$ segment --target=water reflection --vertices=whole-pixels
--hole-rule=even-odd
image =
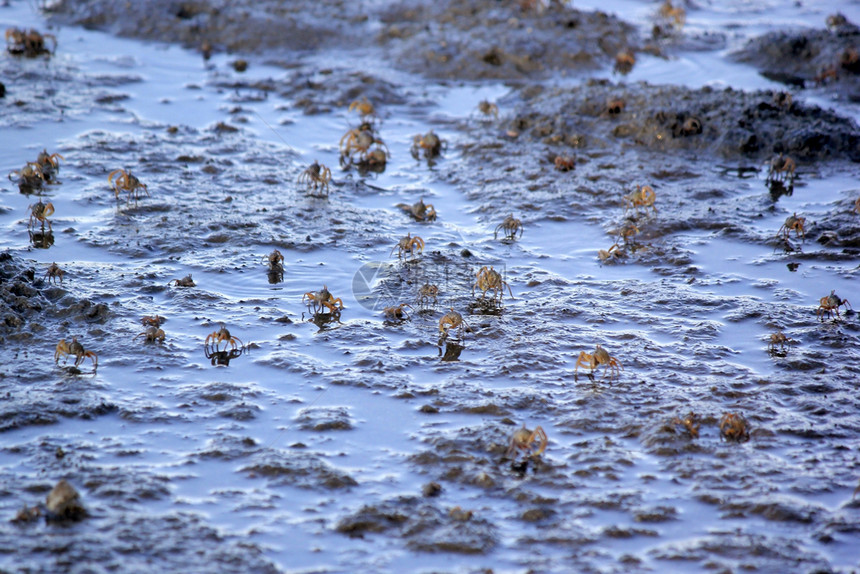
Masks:
[[[447,335],[446,333],[440,340],[439,347],[439,352],[440,360],[444,362],[449,362],[458,361],[461,353],[466,347],[458,340],[454,340],[446,341]]]
[[[244,346],[229,349],[219,350],[217,345],[213,344],[204,344],[204,353],[206,358],[210,360],[212,366],[229,366],[230,361],[237,358],[246,352],[246,347]]]
[[[46,249],[50,247],[54,244],[54,238],[52,230],[31,231],[28,232],[31,245],[35,248]]]
[[[333,323],[341,324],[339,311],[333,312],[326,313],[322,312],[318,312],[311,314],[307,321],[316,325],[321,331],[323,330]],[[302,320],[305,321],[305,312],[302,315]]]

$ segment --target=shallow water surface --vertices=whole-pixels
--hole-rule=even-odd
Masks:
[[[215,54],[208,60],[179,46],[117,37],[83,27],[55,26],[59,50],[49,59],[0,56],[4,85],[0,164],[17,171],[44,149],[61,154],[59,184],[45,186],[41,200],[53,202],[53,243],[46,248],[29,241],[29,208],[40,196],[22,194],[12,179],[0,191],[4,361],[0,369],[0,570],[31,572],[127,571],[244,572],[456,571],[854,571],[860,567],[854,547],[859,523],[858,314],[842,306],[839,319],[817,317],[818,301],[832,291],[858,304],[858,169],[848,153],[801,162],[792,194],[773,199],[759,158],[710,156],[694,147],[668,150],[604,138],[597,129],[578,134],[551,110],[577,89],[626,91],[632,102],[654,86],[775,91],[787,89],[730,57],[751,38],[775,30],[816,25],[837,8],[857,22],[853,4],[734,2],[688,7],[686,26],[654,55],[643,52],[627,77],[604,65],[535,82],[431,80],[391,64],[384,48],[337,46],[310,53]],[[339,165],[339,140],[360,121],[347,107],[366,93],[378,106],[377,132],[391,153],[381,174]],[[11,522],[19,510],[42,504],[48,491],[63,477],[77,489],[89,516],[81,521]],[[815,86],[793,92],[794,103],[831,109],[854,132],[860,109]],[[648,37],[658,5],[623,0],[575,6],[615,12]],[[510,438],[521,425],[545,430],[549,444],[540,456],[509,455]],[[148,188],[137,203],[114,197],[107,175],[120,168],[132,171]],[[45,16],[23,1],[0,7],[0,25],[47,27]],[[311,195],[298,177],[315,160],[332,169],[329,197]],[[98,369],[89,361],[51,360],[58,341],[73,336],[98,355]],[[313,315],[302,297],[326,287],[345,307],[339,316]],[[600,344],[622,368],[616,380],[576,362]],[[499,270],[505,283],[501,305],[473,287],[482,266]],[[412,157],[413,138],[432,130],[448,144],[439,158]],[[657,209],[625,210],[624,198],[639,182],[654,185]],[[721,439],[720,424],[727,412],[744,415],[749,441]],[[806,238],[777,239],[777,230],[793,212],[806,218]],[[504,241],[493,233],[509,213],[522,220],[523,236]],[[439,212],[436,221],[416,221],[400,207],[424,200]],[[408,233],[426,241],[423,254],[397,257],[396,242]],[[145,342],[142,317],[163,316],[164,342]],[[440,319],[452,308],[469,326],[440,337]],[[283,278],[268,275],[264,260],[275,248],[284,255]],[[418,287],[438,284],[438,301],[419,303]],[[409,319],[386,320],[382,308],[403,303]],[[211,348],[223,323],[237,344]],[[575,154],[574,170],[555,170],[554,156]],[[482,99],[499,105],[499,118],[478,112]],[[53,261],[66,272],[61,283],[44,276]],[[698,415],[697,437],[680,422],[691,411]],[[639,229],[626,243],[618,235],[625,224]],[[617,242],[620,258],[597,255]],[[684,105],[708,92],[684,92]],[[196,287],[173,284],[190,273]],[[770,348],[774,333],[787,340]]]

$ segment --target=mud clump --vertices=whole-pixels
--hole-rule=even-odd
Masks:
[[[433,505],[413,497],[401,497],[393,500],[388,500],[376,505],[367,505],[337,522],[336,531],[351,537],[363,537],[367,534],[381,533],[396,530],[398,537],[406,540],[407,547],[413,550],[427,552],[447,552],[465,554],[487,554],[496,546],[496,527],[485,520],[474,516],[473,512],[454,507],[447,512]]]
[[[735,60],[753,65],[767,78],[798,88],[823,87],[838,97],[854,101],[860,100],[860,28],[840,14],[833,14],[826,19],[826,29],[787,31],[774,31],[750,40],[744,48],[734,54]]]

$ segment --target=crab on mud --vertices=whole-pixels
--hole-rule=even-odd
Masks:
[[[721,438],[727,441],[742,442],[749,440],[750,436],[747,427],[747,423],[743,415],[732,413],[725,413],[721,419],[719,425]]]
[[[819,307],[817,311],[817,315],[823,322],[823,316],[826,311],[829,319],[834,313],[839,318],[839,307],[844,305],[851,308],[850,303],[846,300],[841,298],[835,294],[835,290],[833,290],[830,295],[821,298]]]
[[[180,279],[173,279],[166,284],[169,286],[173,283],[179,287],[195,287],[196,285],[192,278],[192,274],[190,272],[188,275]]]
[[[554,162],[555,169],[562,172],[566,172],[575,169],[576,161],[572,156],[566,155],[559,155],[554,158]]]
[[[411,151],[414,158],[417,159],[422,151],[425,158],[430,159],[440,156],[441,152],[447,149],[447,141],[440,139],[431,129],[427,134],[414,136]]]
[[[121,191],[127,192],[128,196],[127,201],[134,200],[136,203],[142,196],[141,192],[149,196],[146,184],[144,184],[135,176],[131,172],[124,169],[118,169],[111,172],[108,177],[108,181],[115,193],[116,198],[118,199]]]
[[[581,350],[575,365],[575,380],[577,380],[578,374],[578,369],[580,366],[591,369],[588,375],[593,381],[593,372],[601,365],[606,365],[603,378],[610,374],[610,380],[619,376],[622,367],[616,358],[610,356],[608,352],[600,345],[597,345],[593,355]]]
[[[378,119],[374,105],[368,100],[366,96],[362,96],[361,100],[356,100],[350,103],[348,110],[350,112],[356,110],[359,114],[363,122],[374,119]]]
[[[319,188],[323,195],[327,197],[329,190],[329,183],[332,179],[331,172],[329,168],[315,161],[311,165],[300,174],[297,180],[299,184],[304,183],[309,189],[312,185],[314,192]]]
[[[425,221],[436,221],[437,213],[433,205],[434,204],[425,204],[422,197],[419,201],[414,204],[410,205],[402,203],[397,204],[396,206],[412,216],[415,220],[420,222]]]
[[[486,118],[492,117],[494,119],[498,119],[499,115],[499,110],[498,105],[487,100],[481,100],[478,104],[477,108],[480,113]]]
[[[503,296],[504,288],[507,287],[512,298],[513,294],[507,282],[502,278],[501,274],[492,267],[483,266],[476,274],[476,281],[472,288],[473,296],[475,292],[476,287],[482,291],[482,298],[485,297],[487,291],[493,291],[493,299],[501,302]]]
[[[97,368],[98,358],[94,352],[85,350],[82,344],[78,342],[77,337],[73,337],[71,343],[67,343],[65,339],[60,340],[56,347],[55,354],[55,363],[58,363],[60,357],[65,357],[68,362],[68,357],[74,355],[75,359],[74,366],[77,367],[83,362],[85,358],[90,358],[93,364],[94,373]]]
[[[229,345],[233,351],[237,349],[237,342],[244,348],[244,344],[238,337],[232,336],[232,335],[222,322],[219,329],[207,335],[204,345],[208,347],[211,341],[216,351],[219,350],[220,344],[221,342],[225,342],[225,351]]]
[[[680,6],[673,6],[670,0],[666,0],[661,6],[658,12],[658,16],[662,19],[672,21],[676,28],[681,29],[685,23],[686,15],[685,9]]]
[[[696,413],[690,411],[686,417],[682,419],[676,416],[672,421],[672,424],[680,426],[689,434],[691,438],[698,438],[700,425]]]
[[[499,231],[503,231],[503,239],[512,240],[516,239],[517,233],[521,238],[524,228],[521,219],[514,218],[513,214],[509,214],[494,230],[494,239],[498,238]]]
[[[30,210],[30,215],[28,229],[36,229],[36,222],[40,223],[43,230],[47,222],[49,231],[51,228],[51,223],[47,218],[51,216],[54,212],[54,205],[50,202],[46,204],[41,202],[41,200],[35,204],[28,206]]]
[[[401,304],[384,308],[383,313],[387,319],[392,320],[401,321],[409,319],[409,315],[404,309],[404,307],[408,307],[412,310],[412,306],[406,303],[401,303]]]
[[[599,249],[598,253],[598,257],[602,263],[608,260],[613,260],[622,258],[626,254],[620,248],[620,247],[616,241],[608,250]]]
[[[274,249],[268,256],[264,256],[263,260],[263,264],[267,265],[271,271],[283,271],[284,256],[282,254],[278,249]]]
[[[302,298],[302,302],[306,302],[310,311],[311,307],[314,314],[320,313],[324,307],[327,311],[333,315],[338,315],[344,308],[343,302],[340,298],[336,298],[331,294],[326,285],[324,285],[323,289],[319,291],[314,291],[305,293]]]
[[[797,237],[798,235],[805,240],[805,225],[806,217],[797,217],[795,212],[791,216],[787,217],[785,221],[777,232],[776,236],[778,239],[781,235],[783,239],[788,239],[791,231],[795,231]]]
[[[525,453],[525,456],[538,456],[544,452],[548,443],[548,437],[540,425],[533,430],[528,430],[524,423],[523,426],[515,431],[511,437],[509,446],[506,452],[506,457],[510,459],[515,459],[520,452]],[[532,451],[535,442],[537,442],[537,449]]]
[[[376,136],[371,124],[365,123],[358,128],[349,130],[339,141],[342,165],[350,163],[355,159],[360,163],[377,163],[381,160],[386,160],[390,154],[384,141]],[[371,146],[376,146],[372,151]]]
[[[657,211],[655,205],[656,195],[655,191],[649,185],[641,186],[637,185],[635,191],[629,194],[623,196],[626,211],[633,207],[637,212],[639,207],[645,208],[650,207],[654,210],[655,214]]]
[[[43,184],[46,183],[46,178],[42,168],[37,162],[28,162],[21,170],[14,170],[9,173],[8,177],[10,181],[14,181],[13,176],[17,179],[20,193],[28,194],[41,189]]]
[[[159,327],[167,321],[167,319],[156,314],[152,316],[145,316],[141,318],[141,324],[146,327],[151,326]]]
[[[630,72],[636,63],[636,59],[634,53],[628,50],[622,50],[616,54],[614,70],[619,73],[626,74]]]
[[[766,181],[768,183],[777,182],[784,183],[788,182],[789,184],[794,181],[796,166],[796,162],[790,157],[781,154],[773,158],[770,162],[768,175]]]
[[[401,238],[392,250],[391,255],[396,249],[398,252],[398,258],[401,258],[404,252],[407,252],[414,257],[416,251],[419,253],[423,252],[425,244],[424,240],[418,236],[413,237],[408,233],[406,237]]]
[[[35,163],[41,168],[41,172],[45,181],[50,183],[59,172],[59,160],[64,160],[64,157],[58,153],[48,154],[47,150],[43,149],[39,154]]]
[[[133,339],[134,341],[139,337],[144,337],[144,342],[150,343],[155,342],[164,342],[166,336],[164,330],[154,325],[152,325],[147,327],[144,331],[136,335]]]
[[[452,307],[451,310],[441,317],[439,323],[439,330],[442,334],[443,339],[447,336],[451,329],[459,329],[461,339],[465,329],[472,330],[465,321],[460,313],[455,311]]]
[[[784,351],[789,341],[788,337],[782,332],[778,332],[776,333],[772,333],[769,338],[768,350],[771,355],[776,354],[782,351]]]
[[[43,277],[47,277],[49,282],[56,282],[57,277],[62,284],[63,278],[65,271],[60,268],[54,261],[48,268]]]
[[[34,57],[47,54],[48,55],[52,54],[55,50],[57,46],[57,41],[55,36],[50,34],[42,34],[33,29],[26,30],[14,28],[6,28],[5,35],[7,46],[7,50],[10,54],[17,55],[23,55],[29,57]],[[54,44],[49,50],[46,46],[46,41],[50,41]]]
[[[419,286],[417,302],[420,306],[424,306],[430,303],[432,298],[432,305],[436,305],[439,291],[439,287],[434,284],[426,283],[420,287]]]

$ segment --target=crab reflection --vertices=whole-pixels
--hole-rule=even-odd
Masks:
[[[247,351],[245,346],[237,348],[219,350],[216,344],[206,344],[204,347],[204,353],[206,358],[210,360],[212,366],[229,366],[230,361],[237,358]]]
[[[321,330],[323,330],[333,323],[341,324],[340,317],[340,311],[336,312],[330,312],[326,313],[320,312],[309,314],[309,318],[305,320],[305,312],[302,313],[302,321],[306,320],[316,325]]]
[[[35,248],[46,249],[50,247],[54,244],[54,236],[52,230],[31,231],[28,232],[31,245]]]
[[[446,336],[444,336],[440,339],[439,346],[439,352],[440,360],[444,362],[451,362],[458,361],[461,353],[466,347],[457,340],[446,340]]]
[[[776,180],[771,180],[767,182],[768,188],[772,201],[777,202],[781,196],[786,196],[791,197],[793,194],[793,181],[789,181],[787,185],[784,182]]]

